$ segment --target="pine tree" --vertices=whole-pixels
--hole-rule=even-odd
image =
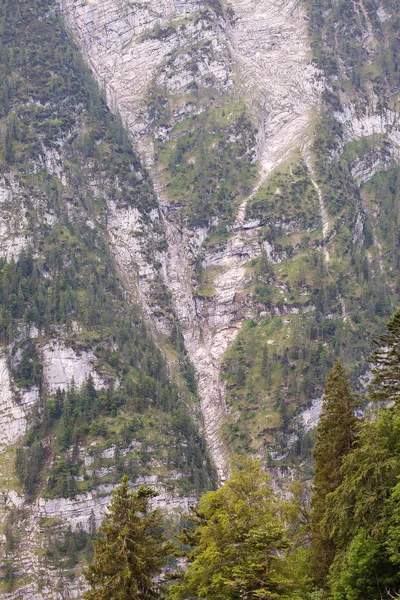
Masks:
[[[83,596],[84,600],[139,600],[159,598],[158,586],[154,580],[160,573],[170,552],[170,544],[166,541],[163,531],[163,518],[160,512],[156,510],[149,512],[149,501],[158,494],[150,488],[141,487],[136,493],[129,490],[128,479],[124,476],[119,487],[115,490],[105,518],[99,530],[100,536],[94,543],[94,559],[84,575],[91,587]]]
[[[396,484],[400,473],[400,416],[396,407],[380,411],[374,415],[368,415],[357,429],[357,440],[349,454],[343,459],[342,472],[343,480],[340,485],[327,499],[326,520],[329,533],[335,544],[335,558],[329,572],[329,583],[334,600],[352,598],[366,600],[375,600],[379,598],[394,598],[398,596],[384,593],[385,590],[391,590],[391,594],[400,589],[399,570],[397,564],[392,564],[391,553],[392,539],[397,544],[397,535],[396,498],[390,499],[391,491]]]
[[[327,532],[325,523],[326,501],[327,495],[333,492],[340,484],[342,480],[341,469],[343,459],[349,452],[354,442],[356,419],[354,415],[355,401],[351,393],[346,372],[339,361],[337,361],[328,377],[323,397],[323,409],[317,429],[317,435],[316,446],[313,454],[315,461],[315,474],[312,498],[311,527],[311,558],[313,565],[313,575],[317,584],[323,586],[335,554],[335,547]]]
[[[394,401],[398,403],[400,400],[400,371],[399,367],[400,361],[400,309],[393,316],[387,325],[388,332],[378,337],[376,341],[378,348],[372,355],[370,360],[373,364],[373,372],[375,375],[372,385],[372,397],[378,401]]]
[[[273,496],[273,491],[258,461],[243,461],[240,469],[235,469],[231,477],[221,489],[206,494],[201,498],[198,511],[194,513],[192,521],[196,527],[194,531],[186,531],[182,542],[192,547],[187,556],[190,565],[180,582],[173,587],[169,596],[171,600],[185,600],[189,599],[204,600],[252,600],[259,599],[272,600],[298,598],[292,581],[287,577],[284,551],[289,545],[286,528],[279,515],[279,507]]]
[[[332,597],[336,600],[347,598],[360,598],[367,600],[398,597],[400,586],[399,554],[400,526],[400,487],[398,482],[400,477],[400,433],[399,372],[400,361],[399,348],[400,320],[398,311],[388,324],[388,333],[378,338],[378,349],[371,358],[376,376],[372,382],[370,398],[382,403],[380,407],[374,407],[373,413],[367,414],[357,427],[357,439],[349,454],[344,457],[341,472],[342,481],[335,491],[328,496],[326,504],[326,525],[335,544],[335,559],[330,569],[329,580]]]

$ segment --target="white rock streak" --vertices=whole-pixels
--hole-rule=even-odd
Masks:
[[[39,390],[35,387],[28,390],[13,388],[6,356],[0,353],[0,453],[8,447],[18,442],[25,434],[29,425],[32,411],[39,399]],[[57,389],[68,390],[73,382],[78,387],[88,380],[90,373],[93,378],[95,387],[100,388],[105,384],[93,368],[94,356],[92,352],[81,351],[78,355],[72,348],[65,347],[61,342],[57,341],[52,344],[48,344],[42,348],[44,381],[49,394],[55,393]]]
[[[265,176],[292,153],[293,149],[304,143],[310,123],[311,109],[318,101],[320,91],[315,79],[316,73],[309,61],[309,47],[306,22],[300,4],[297,0],[233,0],[231,3],[234,8],[237,19],[235,26],[230,30],[230,48],[236,63],[236,82],[239,93],[246,99],[247,103],[259,115],[259,156]]]
[[[387,136],[393,144],[396,159],[400,159],[400,108],[397,102],[396,110],[384,109],[378,110],[377,105],[380,98],[371,96],[369,105],[366,106],[362,114],[358,114],[355,107],[349,104],[345,105],[340,113],[336,113],[336,118],[343,124],[346,142],[359,139],[377,134],[383,134]]]
[[[20,195],[20,189],[18,183],[14,181],[11,175],[7,177],[0,176],[0,257],[7,259],[9,262],[12,258],[17,259],[22,249],[26,247],[30,240],[30,236],[28,232],[28,222],[25,215],[25,207]]]
[[[311,406],[303,411],[299,416],[299,419],[303,426],[305,433],[315,428],[318,424],[321,415],[322,409],[322,398],[318,398],[313,400]]]
[[[327,241],[328,236],[329,232],[329,215],[325,203],[322,191],[316,180],[314,170],[311,153],[309,147],[306,147],[303,151],[304,160],[309,171],[311,181],[317,193],[319,202],[322,226],[323,243]],[[330,258],[328,250],[325,244],[323,247],[323,251],[326,262],[329,262]]]
[[[101,86],[105,88],[110,107],[120,113],[124,122],[132,134],[137,137],[136,142],[143,154],[147,153],[147,145],[142,146],[141,137],[148,129],[148,111],[147,92],[160,66],[174,53],[207,40],[213,47],[213,53],[218,54],[221,49],[218,37],[223,33],[217,28],[210,28],[208,23],[194,19],[203,4],[200,0],[169,0],[125,2],[117,0],[61,0],[67,23],[71,27],[84,55],[91,66]],[[160,84],[173,93],[184,88],[194,78],[189,69],[183,66],[191,60],[183,54],[179,74],[165,67],[164,75],[160,74]],[[227,80],[227,59],[210,61],[206,57],[199,66],[199,74],[213,73],[217,82],[219,78]],[[166,36],[157,36],[157,30],[166,30],[173,22],[177,26]],[[154,159],[150,151],[145,158],[150,162]]]
[[[118,486],[109,484],[100,486],[98,490],[79,495],[73,498],[61,498],[49,499],[39,498],[34,505],[33,510],[38,518],[47,518],[56,519],[68,524],[72,531],[84,530],[88,532],[94,525],[97,529],[103,520],[106,510],[111,498],[111,492]],[[175,511],[180,514],[184,511],[189,512],[190,506],[196,503],[195,497],[181,498],[164,488],[158,481],[157,476],[140,478],[135,482],[134,487],[141,485],[150,486],[160,494],[151,502],[151,507],[161,509],[168,514],[173,515]]]

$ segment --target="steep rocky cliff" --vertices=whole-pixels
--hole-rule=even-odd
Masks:
[[[341,2],[190,2],[157,4],[65,0],[62,4],[65,20],[107,96],[110,107],[120,114],[153,179],[160,203],[168,248],[162,260],[164,281],[171,291],[187,349],[197,371],[202,408],[210,447],[222,479],[226,474],[227,441],[221,434],[221,425],[228,422],[228,437],[240,451],[250,438],[257,439],[254,449],[269,452],[265,444],[303,404],[318,396],[334,354],[341,353],[353,364],[356,377],[358,360],[371,342],[357,339],[365,323],[365,300],[361,300],[359,264],[367,256],[374,279],[375,250],[366,250],[365,233],[373,229],[357,186],[392,165],[398,154],[397,82],[387,77],[384,93],[373,88],[374,69],[395,58],[396,7],[389,4],[372,6],[355,3],[353,9]],[[223,358],[246,321],[256,339],[249,357]],[[267,355],[269,344],[272,375],[261,376],[262,354]],[[384,308],[370,308],[382,316],[390,313],[390,300],[382,291]],[[237,155],[241,163],[240,177],[233,190],[229,186],[235,176]],[[281,378],[285,360],[297,376]],[[309,264],[309,257],[323,246],[323,261],[316,254]],[[359,139],[369,140],[362,146],[347,147]],[[235,381],[243,360],[242,384]],[[358,64],[352,64],[354,47],[360,56]],[[228,385],[221,378],[222,361]],[[335,26],[341,33],[336,39],[333,33]],[[257,322],[247,320],[263,315]]]
[[[159,504],[172,514],[186,508],[200,492],[213,484],[213,472],[202,439],[202,428],[221,482],[228,475],[231,452],[259,455],[278,478],[309,470],[309,455],[326,375],[337,355],[349,366],[354,385],[363,385],[361,363],[399,296],[399,151],[398,8],[394,1],[348,3],[344,0],[129,1],[121,0],[39,0],[21,3],[16,13],[9,1],[2,7],[1,174],[0,181],[1,291],[0,424],[5,433],[0,440],[4,572],[1,595],[6,600],[80,597],[79,567],[91,554],[91,536],[101,519],[112,488],[125,471],[133,482],[145,481],[160,490]],[[97,88],[64,28],[65,25],[98,83]]]
[[[258,235],[257,222],[246,220],[247,196],[255,193],[271,171],[295,150],[310,141],[312,111],[318,102],[320,86],[316,80],[316,72],[309,60],[306,21],[301,8],[294,2],[285,2],[279,7],[269,2],[236,2],[226,7],[218,2],[208,4],[189,2],[152,7],[149,3],[124,4],[109,2],[64,2],[63,8],[66,19],[94,73],[106,90],[110,106],[120,113],[151,173],[161,206],[168,248],[163,259],[165,281],[171,291],[189,355],[197,369],[200,395],[208,440],[221,477],[227,476],[226,448],[221,438],[221,427],[226,411],[224,387],[220,379],[220,361],[226,349],[231,345],[242,322],[254,314],[249,291],[250,279],[245,264],[260,255],[263,245]],[[235,174],[213,173],[203,154],[208,152],[225,160],[240,159],[248,165],[249,175],[244,171],[236,189],[223,197],[224,185],[231,186]],[[185,177],[174,165],[180,162],[189,170],[197,171],[186,189],[175,181]],[[216,228],[226,227],[226,243],[206,246]],[[206,273],[209,290],[196,289],[195,265]],[[203,198],[198,185],[205,187]],[[240,124],[245,118],[247,122],[245,129]],[[179,156],[170,158],[175,151]]]

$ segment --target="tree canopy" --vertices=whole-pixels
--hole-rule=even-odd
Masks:
[[[321,521],[325,526],[326,536],[335,549],[335,557],[325,580],[333,600],[374,600],[378,598],[398,598],[400,593],[400,577],[398,544],[400,539],[399,497],[400,457],[400,407],[397,401],[400,359],[399,350],[400,312],[399,310],[388,324],[388,333],[378,338],[378,349],[372,356],[372,369],[375,374],[368,399],[372,404],[372,411],[367,411],[355,429],[355,439],[349,451],[343,458],[337,487],[326,495]]]
[[[164,520],[161,512],[157,510],[150,510],[150,500],[158,494],[149,488],[141,487],[136,493],[129,490],[128,480],[125,475],[114,494],[107,513],[99,531],[100,536],[94,543],[94,559],[84,575],[91,588],[83,595],[84,600],[141,600],[159,597],[159,588],[156,578],[161,572],[171,549],[164,535]]]
[[[232,476],[221,489],[205,494],[200,501],[199,508],[191,517],[197,528],[194,534],[187,530],[183,540],[192,547],[188,554],[189,568],[178,583],[171,589],[171,600],[203,599],[213,600],[217,598],[223,600],[296,598],[292,595],[294,586],[285,570],[284,550],[288,548],[289,542],[284,522],[279,510],[279,506],[267,477],[258,461],[245,461],[238,467],[234,468]]]
[[[371,360],[375,376],[365,400],[365,414],[356,418],[355,414],[358,403],[351,391],[346,371],[340,362],[336,362],[327,380],[323,398],[323,410],[317,432],[315,451],[315,473],[310,512],[306,485],[299,482],[294,486],[292,500],[286,500],[276,493],[260,463],[245,459],[232,468],[232,476],[219,490],[206,493],[187,518],[188,525],[180,538],[186,569],[172,576],[175,580],[168,590],[168,600],[388,600],[400,597],[400,407],[398,393],[400,310],[388,324],[388,334],[379,337],[378,348]],[[125,477],[113,498],[95,546],[95,559],[85,575],[92,588],[84,595],[84,600],[139,600],[161,597],[163,593],[156,582],[172,549],[165,539],[162,519],[158,511],[149,511],[149,502],[155,493],[146,487],[130,493]]]

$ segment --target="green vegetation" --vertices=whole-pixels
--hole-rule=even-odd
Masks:
[[[16,470],[20,484],[11,478],[12,451],[1,456],[4,486],[22,487],[28,499],[70,497],[119,481],[125,473],[132,482],[151,473],[174,494],[197,495],[213,486],[213,472],[196,419],[196,387],[193,365],[187,360],[181,331],[161,278],[153,282],[154,307],[173,324],[168,349],[177,361],[175,382],[138,309],[126,293],[108,246],[107,206],[136,207],[145,222],[157,204],[152,185],[118,119],[110,113],[96,85],[63,28],[52,0],[4,0],[0,6],[0,171],[15,197],[2,203],[1,212],[7,217],[18,203],[26,223],[27,246],[15,260],[0,260],[0,341],[7,353],[18,395],[35,386],[41,392],[31,428],[16,451]],[[332,91],[323,93],[327,110],[316,127],[313,168],[329,214],[330,262],[323,259],[318,197],[309,172],[299,156],[272,174],[248,205],[248,217],[261,220],[262,257],[247,264],[257,316],[245,323],[223,364],[230,414],[225,434],[232,451],[260,455],[269,465],[296,466],[309,476],[313,436],[292,423],[299,410],[321,395],[328,372],[338,356],[347,367],[352,385],[368,368],[366,360],[374,334],[381,329],[399,289],[400,169],[393,165],[358,190],[350,174],[354,162],[379,148],[387,156],[386,139],[376,136],[344,146],[342,127],[333,115],[340,107],[338,92],[352,100],[370,88],[378,95],[382,109],[394,102],[399,83],[398,16],[380,23],[373,2],[309,0],[313,51],[318,64],[331,79]],[[400,490],[398,372],[400,316],[396,314],[373,359],[376,376],[370,396],[376,417],[353,418],[350,391],[340,367],[335,366],[325,389],[323,417],[317,434],[316,471],[311,514],[299,486],[290,506],[276,499],[259,466],[247,462],[221,490],[205,495],[184,536],[190,568],[170,594],[174,598],[385,600],[399,596]],[[242,103],[204,95],[193,79],[185,97],[194,115],[172,126],[172,111],[182,99],[170,98],[154,86],[148,108],[153,127],[162,129],[156,144],[158,162],[170,199],[193,227],[212,225],[205,245],[207,251],[227,242],[238,203],[249,194],[257,178],[254,128]],[[150,576],[158,573],[166,555],[161,519],[153,512],[146,516],[151,491],[128,492],[126,478],[114,497],[111,513],[95,545],[97,554],[87,576],[94,589],[86,598],[158,597]],[[43,381],[42,348],[56,338],[77,351],[93,351],[95,368],[107,384],[97,390],[91,377],[83,386],[49,396]],[[60,523],[40,523],[46,541],[43,553],[46,564],[72,575],[77,565],[92,558],[94,533],[62,531]],[[5,563],[0,591],[11,592],[23,577],[18,572],[19,526],[27,517],[11,515],[4,528]],[[148,263],[160,270],[156,252],[166,248],[162,230],[157,225],[145,241]],[[197,261],[198,296],[207,299],[214,295],[215,268],[203,269]],[[191,49],[191,68],[195,74],[198,56],[213,49],[200,45]],[[148,37],[166,39],[175,29],[157,27]],[[359,40],[368,20],[374,33],[365,44]],[[224,12],[220,0],[209,0],[207,4],[217,14]],[[388,12],[398,10],[393,0],[382,1]],[[104,572],[113,585],[103,593]]]
[[[154,597],[166,597],[172,600],[208,599],[321,600],[388,600],[398,597],[400,589],[399,548],[400,531],[399,488],[400,465],[399,442],[400,438],[399,391],[400,310],[389,321],[387,334],[380,336],[377,350],[371,358],[375,378],[366,400],[374,402],[372,411],[355,417],[356,404],[348,383],[346,372],[340,363],[336,362],[328,379],[323,398],[323,414],[318,428],[315,454],[316,472],[310,509],[304,484],[294,484],[290,500],[284,500],[275,494],[260,464],[242,459],[233,469],[232,477],[218,491],[206,493],[186,520],[177,554],[186,558],[189,567],[182,572],[172,572],[173,584],[162,594],[157,590]],[[106,535],[98,542],[99,556],[88,570],[96,573],[101,584],[110,581],[109,600],[120,598],[117,591],[112,591],[112,574],[122,585],[140,585],[141,573],[135,563],[130,568],[130,539],[125,544],[127,512],[133,520],[133,542],[138,531],[140,536],[154,514],[143,511],[138,521],[135,511],[115,511],[115,500],[110,517],[106,517]],[[165,548],[163,538],[156,549],[152,540],[146,539],[137,549],[145,554],[145,563],[151,550],[156,561]],[[127,552],[126,568],[122,571],[121,562]],[[161,527],[153,531],[153,536],[161,535]]]
[[[340,123],[328,112],[322,115],[317,125],[314,146],[316,177],[317,181],[321,188],[328,212],[333,217],[336,228],[342,227],[344,223],[350,226],[359,206],[359,193],[350,171],[350,165],[345,156],[338,152],[343,141],[343,129]],[[331,156],[335,153],[339,153],[339,157]]]
[[[289,545],[288,532],[283,519],[278,517],[279,505],[266,476],[257,462],[244,461],[240,468],[234,469],[232,476],[220,490],[203,495],[197,511],[193,511],[192,520],[195,530],[186,531],[182,541],[193,548],[188,554],[189,566],[181,581],[172,588],[169,598],[176,600],[184,600],[191,598],[210,600],[217,598],[223,600],[238,600],[242,598],[272,600],[298,598],[296,584],[290,579],[283,553]]]
[[[93,558],[93,542],[94,534],[90,534],[80,530],[73,532],[69,529],[61,535],[57,528],[58,523],[42,523],[42,527],[46,542],[46,548],[44,557],[47,563],[59,569],[64,569],[73,574],[73,569],[83,562],[91,561]]]
[[[299,161],[282,169],[277,170],[272,176],[267,179],[266,183],[249,202],[247,210],[249,218],[259,219],[263,225],[268,225],[273,232],[284,224],[290,224],[303,230],[311,231],[320,225],[318,198],[315,188],[310,178],[307,168],[303,162]]]
[[[329,262],[323,256],[321,217],[317,193],[305,164],[298,156],[272,173],[248,205],[247,216],[260,220],[262,226],[259,235],[263,256],[248,263],[248,272],[253,278],[253,298],[258,315],[244,324],[233,347],[227,351],[223,364],[223,376],[227,383],[230,414],[226,429],[226,439],[234,452],[258,451],[267,457],[278,456],[280,465],[304,464],[303,457],[309,456],[310,440],[293,420],[300,407],[321,396],[325,379],[337,356],[347,366],[353,386],[366,369],[365,356],[370,352],[373,340],[396,305],[399,292],[398,265],[398,229],[400,221],[397,166],[390,164],[390,147],[385,136],[376,135],[344,145],[343,127],[333,114],[334,108],[325,97],[325,111],[316,123],[312,162],[310,166],[312,177],[320,188],[328,216]],[[389,170],[375,176],[359,189],[352,175],[352,168],[361,160],[373,162],[377,159],[387,163]],[[336,6],[329,4],[324,19],[336,14]],[[288,449],[288,438],[297,435],[298,441]]]
[[[39,487],[44,495],[51,497],[74,497],[77,493],[94,489],[100,483],[116,483],[125,472],[133,479],[143,475],[158,473],[161,481],[168,485],[168,473],[179,471],[182,475],[175,487],[183,493],[193,489],[199,493],[211,485],[207,471],[212,467],[207,461],[205,445],[198,432],[198,428],[189,415],[185,406],[175,400],[179,392],[172,387],[165,386],[155,377],[146,376],[139,370],[137,381],[128,376],[122,388],[96,391],[91,379],[79,390],[72,390],[66,394],[59,392],[44,403],[41,417],[27,435],[22,446],[17,450],[16,463],[17,472],[29,498],[34,497]],[[90,468],[85,466],[83,457],[78,450],[83,443],[90,448],[88,454],[92,459]],[[112,455],[106,460],[101,456],[113,445]],[[50,458],[54,466],[49,471],[48,464]]]
[[[372,225],[371,232],[371,238],[374,231],[381,244],[380,254],[382,262],[385,266],[386,276],[390,285],[398,296],[400,293],[400,279],[399,275],[400,259],[400,247],[398,234],[400,221],[400,167],[393,164],[387,173],[378,173],[369,181],[365,185],[362,192],[365,205],[367,211],[370,216],[370,221]],[[378,218],[374,217],[378,214]]]
[[[1,58],[0,65],[0,79],[2,83],[0,101],[1,124],[6,133],[2,138],[0,164],[4,170],[12,166],[18,170],[18,179],[32,192],[32,198],[46,196],[56,214],[67,200],[76,206],[83,205],[86,209],[93,195],[85,184],[88,176],[103,184],[103,191],[95,200],[104,204],[105,192],[117,201],[133,204],[145,212],[157,205],[147,176],[120,123],[108,110],[95,82],[63,28],[57,12],[53,12],[54,0],[20,1],[16,10],[14,2],[6,0],[0,7]],[[65,168],[69,181],[69,196],[56,177],[44,169],[37,170],[37,162],[41,162],[45,150],[60,150],[66,153]],[[63,215],[67,225],[69,220]]]
[[[50,497],[63,497],[93,489],[100,483],[114,483],[125,472],[134,478],[153,470],[167,486],[172,486],[180,493],[210,488],[213,475],[203,439],[194,420],[196,389],[193,369],[184,352],[181,333],[169,306],[170,300],[160,279],[154,281],[154,303],[174,324],[170,342],[176,354],[177,382],[173,383],[166,362],[145,325],[140,311],[126,294],[110,251],[106,227],[109,203],[121,207],[134,206],[145,220],[158,203],[150,182],[118,118],[111,114],[99,89],[66,32],[52,0],[19,1],[17,6],[8,0],[0,5],[0,131],[0,168],[7,186],[13,189],[14,201],[2,203],[2,212],[8,216],[18,201],[26,221],[27,247],[14,260],[0,260],[0,341],[7,349],[15,383],[20,388],[38,387],[41,399],[32,416],[32,426],[16,453],[17,473],[29,500],[40,491]],[[91,379],[83,387],[49,397],[43,382],[42,348],[56,338],[79,353],[90,349],[95,355],[95,367],[105,382],[105,389],[96,390]],[[161,230],[146,239],[148,262],[160,269],[154,254],[166,245]],[[93,467],[88,473],[79,450],[86,443],[93,452]],[[169,475],[179,471],[183,477],[172,485]],[[111,446],[116,448],[113,456],[104,458]]]
[[[253,300],[258,303],[259,316],[245,322],[233,346],[226,352],[223,363],[223,376],[227,384],[227,403],[232,408],[226,429],[226,440],[235,453],[262,452],[267,458],[271,451],[285,457],[278,464],[288,465],[304,463],[303,459],[310,456],[310,438],[299,430],[293,419],[301,406],[306,407],[310,400],[321,396],[327,375],[337,357],[348,366],[352,383],[356,386],[359,378],[366,370],[365,357],[371,349],[373,336],[383,327],[384,319],[391,311],[391,296],[377,263],[372,263],[367,255],[356,250],[351,239],[345,239],[343,230],[330,245],[330,263],[326,263],[321,252],[299,248],[294,255],[277,264],[273,264],[264,256],[248,265],[253,274],[254,286]],[[295,433],[299,439],[288,453],[287,436]]]
[[[314,497],[325,502],[323,521],[326,533],[334,550],[328,578],[324,585],[331,591],[326,596],[335,600],[359,598],[372,600],[378,597],[391,598],[398,596],[400,581],[397,543],[399,538],[398,499],[398,478],[400,474],[399,451],[399,405],[398,382],[400,335],[400,311],[398,311],[388,324],[388,333],[378,339],[378,348],[372,357],[372,363],[375,374],[370,399],[381,401],[390,399],[391,403],[374,404],[374,413],[368,412],[358,423],[353,444],[343,448],[341,469],[336,488],[330,492],[326,489],[326,495],[321,497],[322,486],[314,487]],[[316,457],[316,472],[326,461],[318,451]],[[327,427],[322,434],[326,440],[329,435],[334,439],[334,429]]]
[[[157,158],[162,167],[170,200],[184,207],[184,211],[188,217],[190,226],[208,226],[212,217],[218,216],[228,223],[233,219],[240,200],[250,193],[257,176],[254,153],[255,139],[255,132],[242,104],[233,102],[218,108],[210,108],[200,115],[191,117],[179,125],[179,134],[171,140],[158,143]]]
[[[16,560],[20,546],[23,541],[20,529],[19,524],[26,519],[26,513],[23,508],[14,508],[9,511],[3,524],[3,528],[4,542],[2,548],[3,552],[2,557],[0,587],[0,591],[9,593],[12,592],[17,584],[21,584],[21,574],[18,570],[18,562]]]
[[[227,429],[228,442],[233,451],[240,453],[276,448],[280,436],[279,431],[293,432],[292,418],[301,404],[306,404],[310,398],[322,391],[324,382],[332,362],[332,353],[328,351],[323,339],[330,339],[330,322],[318,324],[308,315],[301,319],[293,315],[286,319],[276,316],[247,322],[240,333],[234,347],[227,352],[223,367],[228,389],[228,401],[234,410]],[[293,448],[295,454],[289,460],[303,460],[310,452],[309,440],[306,436],[302,443]]]
[[[398,90],[400,82],[399,54],[399,33],[398,5],[392,0],[384,0],[379,3],[368,1],[358,5],[342,0],[335,2],[328,0],[307,0],[310,33],[314,58],[318,66],[330,80],[335,91],[340,89],[351,96],[368,92],[369,84],[379,99],[381,107],[385,108],[392,92]],[[326,98],[334,108],[338,101],[337,95],[326,92]],[[378,17],[380,7],[387,11],[387,18],[383,20]],[[366,30],[369,34],[367,39],[363,36]]]
[[[41,395],[32,415],[32,425],[19,447],[2,456],[3,488],[24,491],[28,502],[40,495],[53,498],[70,497],[96,489],[100,484],[115,484],[125,472],[133,480],[147,474],[157,475],[164,488],[176,494],[198,494],[214,485],[214,475],[196,417],[196,388],[193,367],[186,357],[181,333],[170,306],[170,298],[159,277],[153,283],[154,308],[173,323],[171,339],[163,342],[173,354],[176,366],[172,375],[138,308],[127,295],[112,256],[106,227],[109,207],[136,207],[145,223],[158,204],[149,179],[118,118],[111,114],[96,84],[65,31],[53,0],[22,0],[16,4],[5,0],[0,8],[0,171],[13,195],[0,205],[4,222],[19,209],[27,247],[12,260],[0,260],[0,341],[7,355],[18,395],[35,386]],[[76,352],[93,351],[94,367],[106,384],[104,389],[96,390],[90,378],[81,388],[49,395],[43,380],[43,347],[58,339]],[[61,569],[66,576],[76,577],[76,567],[92,557],[92,533],[64,531],[59,523],[46,523],[40,527],[46,550],[39,550],[41,564],[50,569]],[[18,573],[18,547],[14,521],[7,530],[8,551],[0,590],[7,592],[29,581]],[[154,235],[143,240],[146,260],[158,270],[155,254],[166,247],[161,227],[154,226]],[[18,480],[13,479],[12,466],[14,459]],[[28,529],[27,522],[20,518],[22,530]]]
[[[130,598],[134,600],[141,600],[159,597],[159,584],[154,580],[160,574],[165,563],[170,549],[163,532],[164,519],[159,511],[150,511],[150,500],[158,495],[149,488],[142,487],[136,492],[129,492],[127,477],[123,477],[120,487],[115,490],[105,518],[99,531],[101,535],[94,543],[94,560],[85,573],[87,581],[91,587],[82,597],[86,600],[112,600]]]
[[[356,420],[354,413],[356,406],[355,400],[351,393],[346,373],[339,361],[334,366],[327,380],[323,400],[323,409],[317,429],[316,445],[313,454],[316,466],[313,484],[313,490],[311,520],[311,555],[313,576],[317,584],[323,585],[328,574],[335,552],[334,545],[326,531],[324,519],[325,519],[327,497],[337,489],[342,482],[341,468],[344,457],[348,454],[354,443]]]

